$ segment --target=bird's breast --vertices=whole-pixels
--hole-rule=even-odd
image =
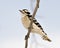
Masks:
[[[28,28],[30,24],[30,21],[28,17],[26,16],[22,18],[22,23],[25,28]]]

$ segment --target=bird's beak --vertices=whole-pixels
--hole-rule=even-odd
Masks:
[[[18,10],[22,13],[23,13],[22,10]]]

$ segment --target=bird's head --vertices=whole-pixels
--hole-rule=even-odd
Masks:
[[[29,15],[31,13],[26,9],[21,9],[23,10],[19,10],[23,16]]]

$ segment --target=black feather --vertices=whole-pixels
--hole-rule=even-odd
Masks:
[[[26,12],[24,13],[30,14],[30,12]]]
[[[34,17],[33,22],[34,23],[43,31],[41,32],[43,32],[47,35],[44,31],[42,27],[37,21]],[[32,19],[32,15],[27,15],[30,20]]]

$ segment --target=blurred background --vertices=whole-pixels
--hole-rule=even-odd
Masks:
[[[24,38],[27,32],[27,31],[23,26],[21,20],[21,16],[19,10],[20,9],[28,9],[32,14],[34,7],[34,5],[36,0],[0,0],[0,48],[24,48],[25,46],[25,42]],[[53,42],[48,42],[41,39],[40,35],[34,34],[31,33],[31,35],[29,39],[29,41],[28,48],[59,48],[60,46],[60,0],[41,0],[40,2],[40,6],[36,15],[36,18],[40,24],[41,24],[44,29],[44,30],[48,35],[52,41]]]

